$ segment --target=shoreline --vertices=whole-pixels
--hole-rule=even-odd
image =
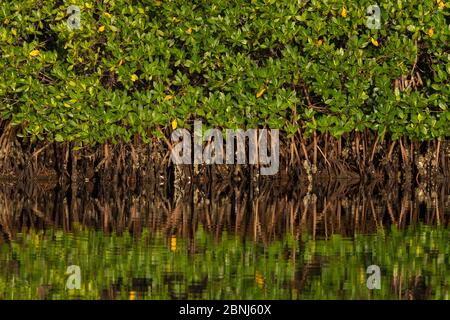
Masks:
[[[162,139],[153,137],[147,145],[137,135],[129,142],[108,143],[78,149],[74,143],[44,142],[30,143],[16,136],[14,128],[9,126],[0,134],[0,178],[16,180],[57,180],[64,183],[95,180],[118,183],[142,180],[158,183],[174,182],[180,185],[196,180],[205,182],[217,180],[232,181],[248,180],[253,181],[291,178],[301,180],[323,179],[380,180],[393,180],[403,183],[419,182],[425,180],[439,180],[450,175],[450,145],[448,141],[434,140],[426,142],[419,142],[404,138],[393,140],[387,136],[381,137],[368,130],[346,134],[339,138],[335,138],[328,134],[315,134],[307,138],[300,132],[289,138],[281,131],[279,142],[279,170],[277,174],[264,176],[259,173],[262,166],[255,164],[191,164],[183,164],[175,165],[171,160],[172,145],[167,138],[170,132]],[[245,144],[245,156],[248,156],[249,146]]]

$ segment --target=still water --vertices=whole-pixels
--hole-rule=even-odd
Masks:
[[[0,299],[450,299],[450,231],[449,226],[450,188],[445,185],[404,190],[399,186],[352,184],[348,182],[321,183],[311,189],[268,183],[257,188],[244,185],[192,188],[176,199],[167,190],[153,187],[135,189],[106,186],[101,188],[90,185],[62,188],[49,185],[18,186],[5,183],[0,185]],[[367,286],[367,268],[370,264],[379,266],[381,288],[370,290]],[[80,266],[80,289],[67,289],[67,268],[72,265]]]

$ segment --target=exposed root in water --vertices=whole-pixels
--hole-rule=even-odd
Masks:
[[[368,130],[346,134],[339,138],[335,138],[326,133],[322,134],[316,133],[307,138],[300,132],[291,137],[281,136],[279,141],[280,163],[278,174],[271,176],[264,176],[260,174],[261,165],[174,165],[170,159],[172,144],[166,139],[153,138],[150,143],[145,143],[137,135],[128,143],[121,142],[115,143],[107,142],[102,145],[80,148],[71,143],[30,142],[16,137],[14,128],[4,121],[0,125],[0,176],[4,178],[24,180],[47,179],[58,180],[62,183],[74,183],[97,180],[106,183],[124,184],[133,186],[144,181],[166,186],[170,192],[178,194],[189,184],[198,182],[227,181],[260,181],[271,179],[287,178],[296,180],[305,179],[310,184],[317,178],[346,179],[366,181],[375,180],[394,180],[407,185],[418,184],[426,180],[438,180],[449,175],[450,146],[447,142],[438,140],[425,142],[411,141],[404,137],[394,141],[387,135],[379,135]]]
[[[2,132],[0,139],[0,174],[7,176],[16,176],[22,172],[26,160],[26,156],[21,146],[16,137],[15,132],[15,128],[8,123],[1,121],[0,128],[1,126]]]

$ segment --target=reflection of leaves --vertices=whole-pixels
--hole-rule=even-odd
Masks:
[[[46,293],[50,299],[75,297],[63,289],[66,279],[64,274],[68,264],[76,260],[83,273],[82,287],[78,294],[87,299],[98,299],[103,289],[108,288],[121,279],[121,286],[114,286],[120,299],[140,298],[155,299],[169,298],[165,283],[170,275],[178,296],[191,295],[190,290],[201,282],[202,298],[251,299],[290,299],[296,289],[301,298],[317,299],[330,298],[369,298],[365,284],[366,276],[362,270],[367,269],[367,255],[382,268],[382,288],[391,288],[392,276],[410,280],[419,274],[427,274],[427,284],[434,289],[429,298],[443,299],[449,292],[441,284],[450,281],[448,264],[444,263],[450,256],[448,245],[448,231],[444,228],[415,226],[403,231],[394,228],[371,236],[358,235],[352,240],[336,235],[327,240],[313,240],[309,234],[302,233],[302,251],[298,247],[298,239],[287,235],[281,240],[270,243],[265,248],[250,242],[243,242],[234,236],[225,235],[219,240],[213,238],[200,227],[193,240],[203,253],[188,254],[188,246],[192,245],[191,241],[177,241],[175,234],[168,239],[145,232],[137,238],[128,233],[120,235],[106,235],[101,232],[90,230],[82,230],[69,234],[59,231],[33,232],[21,236],[10,245],[1,245],[0,262],[19,261],[20,267],[15,275],[2,267],[0,271],[0,292],[9,292],[5,299],[18,298],[36,298],[41,285],[51,284],[53,289]],[[147,278],[150,273],[152,280],[152,291],[137,294],[133,288],[133,278]],[[373,291],[374,298],[393,299],[399,297],[393,290]],[[167,255],[167,239],[173,252]],[[414,284],[403,283],[402,287],[406,290]],[[346,289],[343,297],[342,288]]]

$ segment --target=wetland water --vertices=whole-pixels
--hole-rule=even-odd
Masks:
[[[244,185],[226,186],[202,185],[175,199],[163,188],[135,189],[106,186],[101,189],[91,184],[64,188],[41,184],[21,186],[4,183],[0,184],[0,299],[449,299],[450,287],[449,211],[450,205],[450,187],[444,185],[406,190],[396,185],[363,185],[340,181],[320,184],[309,189],[268,183],[255,187]],[[379,265],[381,272],[381,290],[369,290],[366,285],[367,277],[366,270],[369,265]],[[81,286],[79,290],[66,290],[67,268],[70,264],[80,266]]]

